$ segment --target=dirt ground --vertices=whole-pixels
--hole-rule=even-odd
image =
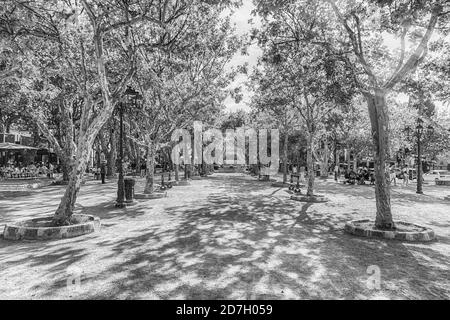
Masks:
[[[168,198],[142,201],[126,209],[113,208],[117,187],[112,181],[103,186],[97,181],[90,181],[82,188],[76,212],[100,216],[103,229],[98,233],[65,240],[41,242],[14,242],[0,239],[0,298],[5,299],[450,299],[450,201],[443,200],[450,192],[450,187],[424,186],[425,195],[415,195],[414,186],[392,188],[392,202],[395,219],[421,224],[433,228],[440,239],[430,244],[415,244],[353,237],[342,232],[345,221],[375,217],[374,189],[370,186],[345,186],[330,180],[317,182],[317,193],[326,195],[331,202],[319,204],[304,204],[290,200],[286,189],[271,187],[270,182],[260,182],[241,174],[216,174],[202,180],[193,181],[191,186],[176,187],[170,190]],[[53,214],[65,187],[53,186],[37,190],[18,192],[0,192],[0,226],[12,221]],[[142,192],[143,180],[135,188]]]

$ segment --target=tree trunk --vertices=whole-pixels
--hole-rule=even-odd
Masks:
[[[70,158],[62,157],[60,157],[61,169],[62,171],[63,181],[69,181],[70,179],[71,167],[71,163],[70,165],[71,160]]]
[[[366,96],[372,128],[372,134],[374,145],[375,187],[376,203],[377,211],[375,224],[377,228],[385,230],[396,229],[392,218],[390,198],[389,178],[386,173],[386,161],[388,153],[389,144],[388,129],[388,117],[386,107],[386,93],[380,89],[375,89],[375,96],[368,94]]]
[[[285,133],[283,149],[283,159],[284,157],[283,164],[283,183],[287,183],[287,174],[288,169],[287,165],[288,159],[288,135],[286,131]]]
[[[308,137],[307,156],[307,165],[308,169],[307,174],[308,172],[307,189],[307,196],[313,196],[314,194],[314,185],[315,175],[314,171],[313,150],[313,142],[312,135],[310,132]]]
[[[175,164],[174,167],[175,181],[179,181],[179,165],[177,164]]]
[[[69,182],[64,195],[56,212],[53,218],[54,223],[57,225],[65,225],[69,224],[70,218],[72,216],[74,209],[78,193],[82,182],[82,178],[85,171],[89,156],[88,148],[85,146],[79,146],[77,153],[76,160],[71,170],[70,175]]]
[[[109,139],[110,149],[108,153],[107,162],[107,176],[111,177],[115,176],[116,172],[116,168],[117,148],[117,141],[115,132],[114,127],[110,130],[110,137]]]
[[[140,176],[141,166],[141,151],[140,147],[136,142],[136,170],[137,176]]]
[[[324,147],[321,162],[321,167],[320,169],[321,173],[321,177],[328,177],[329,165],[328,167],[329,154],[328,143],[327,138],[324,143]]]
[[[152,194],[154,191],[154,171],[155,163],[156,147],[154,141],[150,141],[148,144],[147,149],[147,158],[146,162],[147,170],[146,179],[146,183],[144,191],[145,194]]]
[[[347,145],[347,168],[350,170],[352,162],[351,164],[351,150],[350,145]]]

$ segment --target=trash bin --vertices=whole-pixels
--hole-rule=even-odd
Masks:
[[[135,179],[131,178],[126,178],[124,179],[125,195],[125,202],[130,203],[134,201],[134,193]]]

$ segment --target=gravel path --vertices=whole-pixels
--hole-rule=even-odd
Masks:
[[[165,199],[143,201],[128,209],[117,209],[113,207],[116,191],[114,183],[103,185],[91,180],[82,188],[77,207],[78,212],[100,216],[103,229],[98,233],[66,240],[43,242],[12,242],[0,239],[0,298],[5,299],[295,299],[450,299],[450,201],[443,200],[450,192],[448,187],[425,186],[425,195],[417,196],[412,187],[394,187],[392,198],[395,219],[418,223],[434,228],[440,240],[430,244],[413,244],[357,238],[342,232],[346,220],[374,217],[375,206],[373,186],[344,186],[331,180],[318,182],[318,194],[326,194],[331,201],[323,204],[304,204],[289,200],[289,195],[285,190],[240,174],[216,174],[203,180],[193,181],[191,186],[174,187]],[[65,187],[47,187],[43,189],[18,192],[0,192],[0,226],[14,220],[52,214]],[[380,286],[370,285],[380,271]],[[136,189],[144,188],[141,180]]]

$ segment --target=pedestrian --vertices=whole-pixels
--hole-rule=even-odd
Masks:
[[[51,179],[53,179],[54,171],[54,167],[52,163],[49,163],[48,173],[48,177]]]
[[[393,165],[390,169],[390,181],[392,185],[392,181],[394,184],[394,186],[397,186],[396,182],[397,180],[396,172],[394,167]]]
[[[409,169],[407,164],[403,169],[402,171],[403,179],[403,185],[408,186],[409,184]]]
[[[101,165],[100,172],[102,184],[103,184],[107,183],[105,182],[106,172],[106,168],[105,164],[102,163]]]
[[[335,181],[337,182],[339,177],[339,166],[340,165],[336,164],[334,170],[335,177]]]

